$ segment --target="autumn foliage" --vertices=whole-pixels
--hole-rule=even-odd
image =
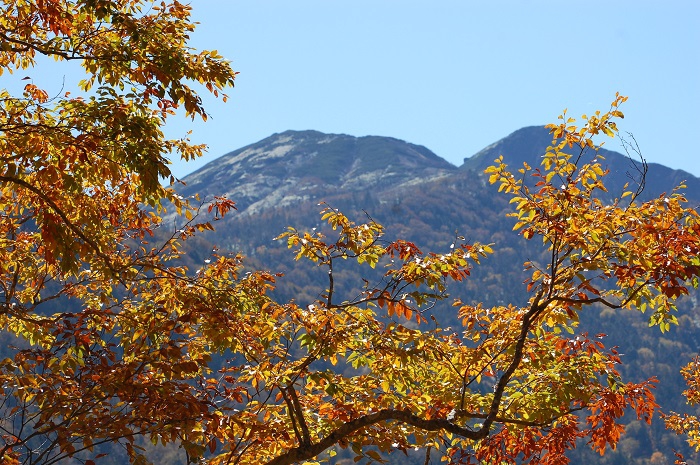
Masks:
[[[650,323],[665,331],[676,322],[674,303],[700,275],[700,219],[678,190],[644,203],[638,201],[645,173],[619,193],[606,192],[604,164],[592,139],[600,134],[615,135],[623,97],[617,96],[608,112],[585,117],[580,127],[566,115],[549,127],[554,138],[539,167],[524,166],[514,173],[499,159],[487,172],[491,183],[511,198],[516,231],[547,249],[547,262],[526,262],[528,305],[487,307],[454,302],[462,328],[443,327],[430,308],[470,276],[470,269],[493,252],[493,244],[468,243],[458,237],[448,251],[424,252],[413,243],[385,237],[384,229],[369,216],[358,224],[326,204],[320,215],[326,226],[310,233],[290,228],[279,236],[300,260],[311,261],[327,278],[326,290],[313,302],[276,302],[270,294],[280,276],[269,272],[244,272],[241,256],[213,253],[199,269],[188,269],[179,262],[185,241],[236,207],[225,197],[193,204],[160,183],[169,178],[168,157],[195,158],[204,148],[164,137],[162,127],[176,113],[207,118],[193,82],[219,97],[236,75],[216,52],[196,52],[186,45],[192,27],[189,8],[176,1],[159,3],[142,0],[36,1],[5,0],[0,18],[0,71],[30,73],[38,55],[81,64],[87,75],[80,85],[84,95],[51,97],[29,79],[21,95],[0,94],[0,323],[15,338],[13,356],[0,361],[1,463],[53,464],[74,456],[89,465],[104,456],[100,444],[120,444],[134,463],[148,463],[139,436],[158,444],[178,444],[191,462],[254,464],[315,463],[347,449],[360,458],[381,462],[387,454],[422,448],[451,463],[567,463],[565,453],[583,441],[601,453],[617,444],[624,429],[619,421],[627,411],[648,422],[654,414],[653,378],[638,384],[626,382],[619,373],[620,354],[605,347],[603,335],[576,334],[579,314],[594,305],[648,312]],[[381,271],[381,278],[352,284],[357,291],[350,295],[336,282],[338,265],[349,261]],[[672,415],[668,424],[697,443],[697,419]],[[181,215],[182,225],[169,233],[161,218],[167,208]],[[697,362],[683,372],[690,382],[689,401],[697,402]]]

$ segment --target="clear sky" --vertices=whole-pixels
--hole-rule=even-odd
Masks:
[[[575,118],[598,109],[606,110],[616,91],[631,97],[622,109],[627,116],[619,128],[633,133],[646,159],[700,175],[700,0],[614,0],[573,1],[363,0],[345,1],[323,0],[191,0],[195,19],[201,23],[192,41],[197,48],[216,49],[232,62],[239,75],[226,105],[207,99],[212,117],[205,125],[195,124],[193,141],[209,143],[210,150],[205,159],[185,165],[176,162],[172,171],[180,177],[218,156],[287,129],[312,129],[331,133],[390,136],[423,145],[454,164],[521,127],[553,122],[565,107]],[[187,128],[188,120],[172,125],[170,133],[177,136]],[[620,150],[616,141],[610,141],[606,148]]]
[[[626,117],[618,127],[633,134],[647,160],[700,175],[700,0],[593,0],[587,1],[529,0],[190,0],[195,21],[200,23],[191,44],[198,49],[218,50],[240,72],[226,104],[206,95],[205,104],[212,117],[204,125],[182,117],[169,120],[167,135],[179,138],[192,128],[192,142],[209,144],[209,154],[193,163],[173,162],[172,171],[179,178],[226,153],[288,129],[394,137],[425,146],[456,165],[488,145],[522,127],[553,122],[565,107],[573,117],[607,109],[617,90],[630,98],[622,109]],[[80,76],[64,63],[43,62],[35,70],[2,76],[2,85],[17,91],[25,82],[18,79],[28,74],[53,94],[73,89]],[[619,142],[612,140],[605,147],[620,151]]]

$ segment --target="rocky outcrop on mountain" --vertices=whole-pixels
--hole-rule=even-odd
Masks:
[[[315,201],[327,194],[342,191],[362,191],[368,189],[378,193],[400,186],[429,182],[446,176],[455,171],[455,167],[424,147],[385,137],[355,137],[346,135],[326,134],[315,131],[286,131],[225,155],[185,178],[186,186],[179,191],[184,195],[190,195],[194,193],[224,195],[236,200],[241,214],[254,214],[272,208],[283,207],[308,201]]]
[[[316,131],[285,131],[224,155],[184,178],[186,184],[177,190],[184,196],[196,194],[205,199],[222,194],[236,201],[238,208],[238,217],[257,214],[281,208],[349,196],[366,200],[371,204],[391,204],[432,189],[453,186],[469,186],[458,192],[450,192],[446,202],[451,202],[455,195],[475,195],[475,191],[489,189],[482,171],[502,154],[505,162],[515,169],[525,162],[534,167],[539,166],[542,155],[551,143],[549,131],[543,127],[534,126],[520,129],[466,159],[459,169],[426,148],[393,138],[376,136],[356,137],[340,134],[326,134]],[[651,163],[646,178],[645,197],[657,196],[684,182],[687,187],[685,193],[691,199],[700,200],[700,179],[686,172]],[[640,178],[642,166],[637,155],[628,156],[602,148],[598,153],[611,173],[606,183],[611,193],[619,192],[625,183],[636,183]],[[371,205],[356,205],[363,209]]]

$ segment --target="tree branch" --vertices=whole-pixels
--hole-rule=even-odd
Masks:
[[[12,37],[4,32],[0,31],[0,39],[23,48],[18,49],[14,47],[11,51],[15,53],[26,53],[30,50],[34,50],[42,55],[49,57],[59,57],[65,60],[106,60],[114,62],[122,62],[131,61],[116,54],[104,55],[86,55],[78,54],[74,48],[71,53],[56,49],[42,48],[40,45]]]
[[[50,198],[38,188],[27,182],[19,178],[3,176],[0,175],[0,182],[7,182],[16,184],[21,186],[32,192],[41,198],[63,221],[68,228],[79,238],[93,249],[96,255],[100,257],[104,261],[107,268],[111,271],[116,274],[116,270],[113,268],[111,260],[101,249],[99,245],[83,233],[80,228],[71,222],[64,211]]]
[[[287,388],[288,393],[295,411],[296,419],[301,429],[302,439],[300,443],[304,446],[309,446],[311,443],[310,433],[303,414],[303,410],[299,401],[293,384],[289,384]]]
[[[483,424],[484,437],[486,436],[493,422],[497,420],[498,412],[501,406],[501,401],[506,387],[511,377],[520,364],[522,358],[524,345],[531,327],[533,323],[546,306],[542,304],[541,300],[545,293],[544,289],[540,289],[539,293],[534,298],[530,308],[523,317],[520,334],[517,339],[513,356],[511,362],[499,379],[494,389],[494,396],[488,413]]]
[[[286,404],[292,426],[296,437],[300,445],[305,443],[297,425],[296,415],[296,411],[293,404],[288,395],[285,388],[280,387],[280,391]]]
[[[291,449],[287,452],[269,461],[264,465],[288,465],[315,457],[342,439],[361,429],[383,421],[396,421],[420,428],[425,431],[433,431],[444,430],[465,438],[476,440],[486,438],[489,429],[485,428],[474,430],[459,426],[445,419],[423,419],[406,410],[384,409],[374,413],[368,414],[347,422],[316,443]]]

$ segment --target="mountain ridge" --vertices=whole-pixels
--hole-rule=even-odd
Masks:
[[[461,165],[453,164],[421,145],[411,143],[394,137],[373,135],[361,136],[354,136],[342,133],[325,133],[315,130],[288,130],[273,134],[261,140],[224,154],[182,178],[190,185],[204,174],[219,167],[222,163],[227,164],[235,163],[234,158],[241,155],[245,158],[250,155],[250,151],[257,151],[266,145],[282,146],[269,154],[271,158],[283,157],[286,153],[282,144],[297,139],[315,138],[318,145],[325,144],[335,140],[354,141],[362,142],[369,141],[387,141],[397,145],[405,145],[423,154],[446,170],[463,169],[482,170],[493,164],[493,160],[500,155],[504,155],[505,161],[512,166],[520,166],[524,161],[534,166],[532,162],[542,155],[552,140],[549,130],[542,126],[527,126],[518,129],[469,156],[464,157]],[[646,162],[655,170],[661,167],[669,172],[676,172],[684,179],[700,179],[691,173],[682,169],[675,169],[659,163]],[[617,151],[601,148],[598,152],[605,157],[622,158],[635,162],[639,161]],[[370,150],[372,144],[363,144],[362,150]],[[350,177],[350,172],[345,178]]]
[[[493,164],[494,159],[503,154],[506,163],[516,169],[526,162],[534,167],[539,166],[539,159],[551,143],[549,131],[542,126],[530,126],[519,129],[491,144],[468,158],[458,168],[425,147],[389,137],[377,136],[356,137],[345,134],[328,134],[313,130],[298,131],[290,130],[278,133],[223,155],[183,178],[185,185],[178,188],[179,194],[187,196],[202,194],[206,197],[224,195],[236,201],[241,215],[257,214],[268,209],[319,201],[334,196],[339,192],[371,192],[382,202],[403,195],[407,192],[420,190],[432,183],[450,183],[465,176],[483,187],[484,181],[479,178],[485,168]],[[692,198],[700,200],[700,179],[685,171],[672,169],[659,164],[648,163],[646,198],[666,192],[685,182]],[[619,192],[626,182],[634,182],[640,178],[642,166],[640,162],[620,153],[601,148],[598,153],[604,157],[603,165],[615,174],[608,179],[610,192]]]
[[[327,134],[316,131],[284,131],[224,155],[182,179],[187,184],[178,191],[184,195],[192,195],[202,189],[219,191],[217,195],[226,195],[237,200],[240,209],[248,214],[255,213],[271,205],[287,205],[307,200],[311,197],[309,190],[324,192],[339,189],[376,189],[381,190],[403,184],[440,178],[457,169],[456,167],[424,147],[395,139],[376,136],[355,137],[342,134]]]
[[[514,169],[521,167],[523,162],[527,162],[531,167],[539,167],[539,161],[552,141],[551,133],[543,126],[529,126],[520,129],[486,147],[470,157],[465,158],[459,169],[471,169],[477,171],[482,171],[493,164],[493,160],[500,155],[504,155],[504,161]],[[647,191],[646,198],[652,193],[658,195],[684,183],[689,191],[700,192],[700,179],[687,171],[672,168],[656,163],[647,162],[648,171],[646,179]],[[641,158],[635,157],[634,150],[630,149],[632,154],[628,155],[602,147],[596,153],[602,157],[601,164],[613,172],[624,173],[623,179],[616,179],[613,175],[613,182],[608,186],[612,192],[616,192],[623,188],[624,182],[639,180],[642,167]],[[577,149],[573,148],[570,153],[577,156]]]

